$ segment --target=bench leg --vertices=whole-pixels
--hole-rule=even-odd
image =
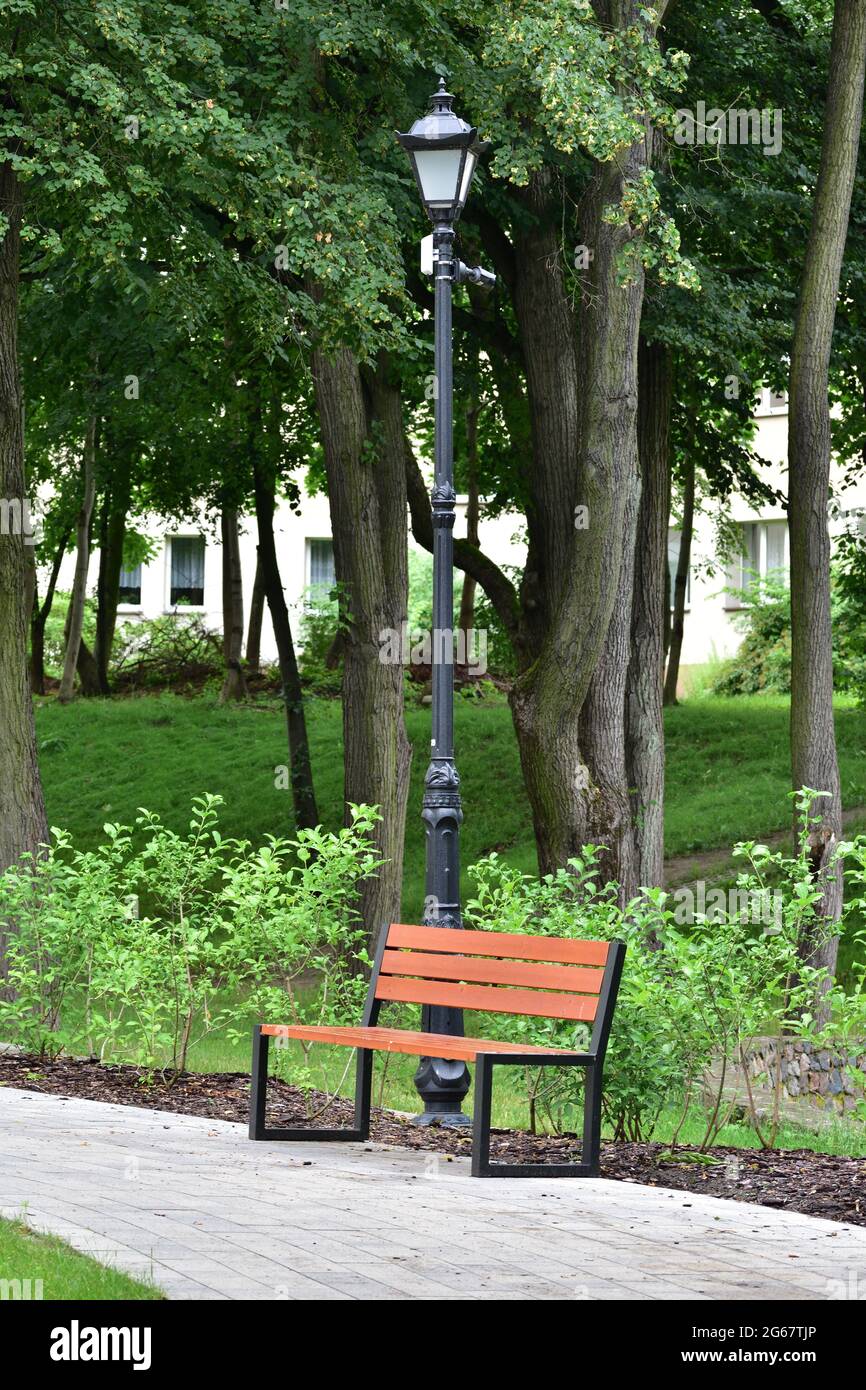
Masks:
[[[369,1139],[371,1113],[371,1100],[374,1054],[372,1050],[359,1048],[356,1053],[355,1110],[355,1128],[361,1139]]]
[[[471,1174],[475,1177],[536,1178],[597,1176],[601,1118],[601,1079],[593,1062],[589,1060],[572,1061],[561,1056],[534,1056],[529,1060],[526,1055],[479,1053],[476,1058],[474,1083],[475,1091]],[[490,1126],[491,1122],[493,1069],[495,1065],[526,1065],[528,1060],[532,1065],[580,1065],[587,1069],[583,1147],[580,1163],[558,1163],[514,1164],[490,1161]]]
[[[270,1036],[262,1034],[260,1025],[256,1025],[253,1030],[249,1125],[249,1139],[258,1140],[265,1138],[265,1110]]]
[[[263,1033],[260,1025],[256,1025],[253,1030],[249,1125],[249,1136],[251,1140],[302,1142],[307,1141],[366,1141],[369,1137],[371,1101],[373,1052],[369,1050],[357,1049],[354,1128],[329,1129],[309,1127],[301,1128],[267,1128],[265,1120],[270,1035]]]
[[[587,1068],[585,1082],[583,1148],[582,1154],[584,1163],[589,1165],[589,1176],[599,1176],[602,1109],[602,1082],[603,1078],[601,1065],[595,1064]]]

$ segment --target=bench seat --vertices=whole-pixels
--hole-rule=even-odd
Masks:
[[[624,943],[537,935],[487,932],[429,925],[390,924],[380,934],[362,1019],[359,1025],[256,1024],[253,1033],[249,1135],[254,1140],[323,1141],[366,1141],[370,1135],[373,1055],[378,1051],[475,1063],[472,1175],[551,1178],[599,1175],[603,1065],[625,951]],[[504,1163],[490,1160],[493,1073],[496,1066],[522,1066],[579,1068],[585,1072],[583,1139],[579,1162]],[[352,1047],[356,1050],[355,1120],[352,1128],[270,1127],[266,1121],[268,1050],[272,1037]],[[432,1006],[551,1019],[592,1026],[587,1051],[423,1031],[424,1010]],[[422,1031],[378,1027],[381,1007],[392,1002],[418,1005],[422,1011]]]
[[[376,1027],[350,1026],[262,1025],[261,1032],[272,1037],[283,1037],[359,1048],[421,1056],[429,1056],[474,1062],[479,1053],[501,1053],[527,1055],[540,1054],[547,1056],[557,1054],[572,1058],[580,1054],[571,1049],[557,1049],[545,1046],[450,1036],[443,1034]]]

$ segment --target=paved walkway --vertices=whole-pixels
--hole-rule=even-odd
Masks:
[[[105,1262],[151,1278],[174,1299],[823,1299],[866,1287],[866,1229],[685,1193],[601,1180],[472,1180],[466,1160],[366,1145],[251,1144],[240,1125],[0,1088],[0,1216],[19,1216]]]

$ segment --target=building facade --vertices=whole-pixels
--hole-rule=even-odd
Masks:
[[[742,609],[742,596],[757,575],[784,574],[789,564],[788,528],[782,506],[768,506],[756,511],[745,499],[735,496],[726,503],[726,518],[740,529],[743,554],[727,564],[719,561],[718,515],[704,508],[696,512],[685,617],[682,668],[694,667],[734,654],[741,639],[737,618]],[[119,622],[156,617],[180,610],[196,613],[216,632],[222,629],[222,559],[219,533],[202,518],[196,524],[175,525],[155,517],[137,523],[153,543],[151,558],[122,575]],[[335,582],[328,499],[323,495],[306,496],[302,489],[303,500],[297,513],[286,504],[278,505],[274,526],[282,577],[296,633],[309,591],[327,592]],[[788,418],[786,400],[764,390],[757,401],[755,451],[768,462],[766,480],[785,493]],[[525,560],[524,519],[516,514],[485,518],[482,505],[480,544],[500,566],[520,568]],[[256,569],[255,519],[243,518],[241,524],[241,554],[246,625]],[[831,530],[842,531],[853,516],[866,515],[866,481],[838,494],[831,518]],[[265,663],[276,660],[276,649],[267,610],[263,625],[261,654]],[[669,531],[671,594],[678,559],[679,531]],[[456,535],[465,534],[466,497],[457,497]],[[74,555],[65,558],[59,589],[71,587]],[[92,559],[91,589],[95,588],[98,553]]]

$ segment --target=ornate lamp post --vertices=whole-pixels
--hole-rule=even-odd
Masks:
[[[422,817],[426,826],[426,886],[425,925],[456,929],[462,926],[459,896],[459,828],[463,818],[453,742],[453,536],[455,497],[453,466],[452,286],[466,281],[490,286],[496,278],[488,271],[467,267],[454,256],[455,225],[464,207],[479,156],[489,147],[477,132],[452,111],[453,98],[441,78],[438,91],[431,97],[431,110],[397,138],[409,156],[424,205],[433,224],[433,274],[435,278],[435,462],[431,499],[434,543],[433,562],[432,731],[430,763],[425,778]],[[424,1057],[414,1079],[425,1108],[416,1123],[470,1124],[460,1107],[470,1085],[464,1062]],[[431,1005],[423,1009],[423,1030],[462,1036],[462,1010]]]

